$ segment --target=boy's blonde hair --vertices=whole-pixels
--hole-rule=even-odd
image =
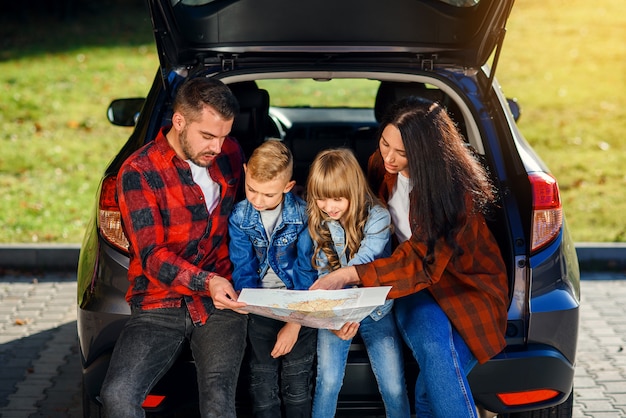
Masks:
[[[369,209],[379,202],[371,190],[363,172],[356,158],[351,150],[346,148],[322,150],[316,157],[310,168],[306,189],[309,218],[308,226],[311,237],[317,246],[317,250],[313,257],[314,266],[321,250],[328,258],[328,269],[332,271],[341,267],[328,229],[322,222],[328,218],[316,204],[316,200],[330,198],[346,198],[349,202],[349,206],[341,221],[346,237],[346,254],[349,261],[359,249],[363,236],[363,230],[369,215]]]
[[[293,172],[293,157],[291,151],[281,140],[270,138],[256,148],[251,155],[247,164],[247,173],[255,180],[261,182],[265,182],[273,180],[281,176],[287,181],[291,180]]]

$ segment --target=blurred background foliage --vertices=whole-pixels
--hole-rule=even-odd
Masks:
[[[111,100],[121,97],[145,96],[154,78],[158,63],[147,7],[143,0],[23,0],[0,3],[0,191],[0,242],[80,242],[95,201],[95,194],[103,169],[131,133],[128,128],[113,127],[106,120],[106,109]],[[566,215],[575,241],[626,241],[626,201],[624,197],[626,152],[626,17],[621,0],[600,0],[593,2],[578,0],[525,0],[515,2],[496,75],[505,94],[518,99],[522,107],[521,130],[559,180]]]

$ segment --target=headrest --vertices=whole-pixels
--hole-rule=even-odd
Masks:
[[[249,81],[238,82],[234,83],[228,84],[228,86],[233,93],[233,94],[237,95],[239,93],[243,91],[251,91],[258,90],[259,88],[255,80],[251,80]]]
[[[258,89],[256,90],[247,90],[237,91],[235,94],[242,110],[250,108],[258,108],[265,109],[266,112],[269,107],[269,95],[267,91],[263,89]]]
[[[443,93],[438,89],[428,89],[424,83],[410,82],[392,82],[382,81],[379,87],[376,97],[374,111],[376,120],[380,122],[391,104],[405,97],[412,96],[421,97],[433,101],[441,102],[444,97]]]

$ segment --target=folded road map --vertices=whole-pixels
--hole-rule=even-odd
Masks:
[[[359,287],[336,290],[295,290],[273,289],[243,289],[238,299],[239,302],[244,302],[249,305],[240,309],[243,311],[287,322],[295,322],[308,327],[339,330],[346,322],[359,322],[368,316],[378,306],[383,305],[392,286],[380,286],[363,288]]]

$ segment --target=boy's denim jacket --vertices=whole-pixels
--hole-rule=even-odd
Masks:
[[[349,262],[345,253],[345,232],[340,222],[333,220],[328,220],[324,221],[330,232],[334,245],[335,250],[342,266],[352,266],[366,263],[378,258],[388,257],[391,253],[391,218],[388,210],[378,204],[370,208],[368,214],[368,218],[364,227],[364,235],[359,248]],[[393,300],[389,299],[382,305],[376,308],[369,316],[376,321],[382,318],[391,311],[393,304]],[[320,278],[330,272],[322,267],[327,266],[327,257],[322,251],[317,256],[316,260]]]
[[[262,223],[260,213],[246,200],[239,202],[234,208],[229,218],[229,255],[234,267],[232,277],[235,290],[240,290],[244,288],[261,288],[261,281],[270,266],[278,276],[285,284],[288,289],[307,290],[317,278],[317,272],[312,264],[313,244],[307,228],[306,202],[289,192],[284,195],[281,217],[269,241]]]

